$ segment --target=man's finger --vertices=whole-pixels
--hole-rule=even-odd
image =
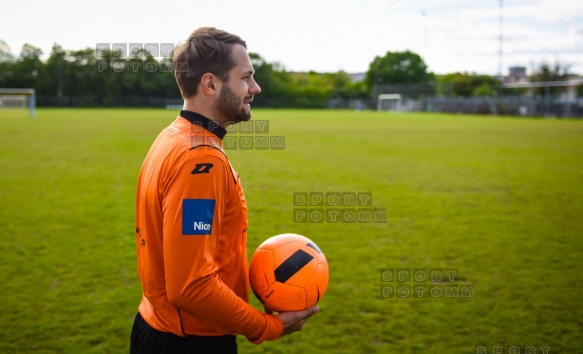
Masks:
[[[294,316],[294,321],[292,322],[298,322],[304,320],[305,320],[313,315],[319,311],[319,307],[317,306],[313,306],[313,307],[303,310],[295,312],[292,313],[296,316]]]
[[[301,318],[304,320],[312,316],[320,310],[319,306],[313,306],[309,308],[300,312],[302,312],[302,314]]]
[[[284,326],[294,324],[303,320],[305,320],[313,315],[321,309],[317,306],[314,306],[304,310],[290,312],[286,312],[278,313],[284,323]]]

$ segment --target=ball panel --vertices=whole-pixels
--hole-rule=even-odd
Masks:
[[[318,265],[316,270],[314,273],[312,278],[307,282],[305,286],[306,298],[306,306],[309,307],[315,305],[324,295],[327,289],[328,279],[329,276],[328,271],[328,267],[323,265]]]
[[[319,265],[324,265],[327,270],[328,265],[327,261],[323,253],[318,253],[319,248],[316,245],[315,248],[304,243],[294,243],[290,245],[293,246],[293,249],[299,248],[302,251],[310,254],[314,258],[302,268],[297,270],[297,272],[290,278],[286,282],[286,284],[295,286],[304,287],[308,284],[314,275]],[[274,258],[274,264],[278,264],[279,260],[277,254]],[[316,244],[308,239],[309,243]],[[276,250],[277,253],[281,248]],[[325,281],[328,281],[327,276]]]
[[[297,274],[300,275],[302,270],[308,263],[314,259],[314,257],[302,249],[298,249],[286,259],[279,265],[274,269],[275,280],[282,283],[286,283],[289,279]]]
[[[299,250],[301,250],[306,253],[314,257],[316,253],[311,250],[306,248],[304,243],[293,241],[289,243],[284,245],[281,245],[273,250],[274,258],[274,266],[277,267],[283,263],[293,255]]]
[[[265,294],[264,306],[268,309],[279,312],[292,311],[298,311],[307,308],[305,305],[305,289],[301,287],[290,286],[283,283],[276,282],[271,286],[269,288],[266,295]]]
[[[311,241],[307,243],[307,247],[308,246],[317,251],[317,253],[322,254],[322,251],[320,249],[314,242]]]
[[[260,250],[258,249],[252,257],[249,268],[249,277],[250,285],[253,291],[260,300],[261,301],[265,301],[264,295],[270,285],[274,283],[275,279],[273,273],[273,252],[268,250]]]
[[[306,244],[312,241],[305,236],[289,233],[285,233],[287,234],[282,234],[271,237],[262,243],[258,248],[271,249],[273,250],[286,245],[293,242],[298,242],[301,244]]]
[[[306,285],[313,276],[314,272],[319,264],[313,259],[309,264],[304,267],[299,271],[285,283],[286,285],[300,287],[305,287]]]
[[[319,264],[322,264],[326,266],[327,268],[328,264],[327,260],[323,252],[319,254],[315,254],[315,258]]]

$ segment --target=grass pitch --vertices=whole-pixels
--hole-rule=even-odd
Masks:
[[[482,345],[489,353],[496,347],[538,347],[550,346],[553,352],[581,353],[582,328],[583,234],[583,122],[575,121],[481,117],[431,114],[394,114],[377,112],[256,110],[253,119],[268,121],[269,136],[286,138],[283,149],[227,150],[227,154],[241,176],[249,206],[249,255],[267,237],[288,231],[310,236],[325,253],[330,266],[330,283],[319,313],[307,322],[303,332],[255,347],[239,337],[240,353],[470,353]],[[141,293],[136,271],[134,243],[134,192],[140,165],[155,136],[174,119],[176,112],[163,110],[77,110],[39,109],[36,118],[28,119],[26,112],[0,110],[0,353],[128,353],[129,335]],[[387,222],[294,222],[294,193],[370,193],[372,207],[386,209]],[[466,285],[475,290],[471,296],[433,298],[429,296],[391,297],[382,289],[442,285],[432,281],[384,281],[383,270],[457,270],[457,281],[446,285]],[[255,133],[232,132],[226,136],[260,136]],[[309,206],[310,211],[329,207]]]

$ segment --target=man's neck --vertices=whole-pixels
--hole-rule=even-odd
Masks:
[[[181,117],[189,121],[193,124],[197,125],[203,128],[216,135],[218,138],[223,139],[223,138],[227,132],[225,128],[221,127],[216,121],[213,121],[198,113],[191,111],[187,110],[183,110],[179,113]]]
[[[184,100],[183,109],[189,111],[197,113],[202,115],[210,120],[218,123],[221,127],[226,128],[227,121],[219,119],[220,114],[217,113],[215,108],[210,108],[208,104],[201,104],[194,99]]]

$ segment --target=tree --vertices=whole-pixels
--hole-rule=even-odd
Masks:
[[[12,53],[11,54],[11,49],[9,45],[3,40],[0,40],[0,63],[7,62],[12,62],[14,61],[14,57]]]
[[[56,43],[54,43],[49,57],[46,63],[46,68],[47,80],[46,85],[40,93],[43,94],[52,95],[56,94],[57,97],[61,98],[63,94],[63,86],[65,77],[64,77],[65,53],[64,49]]]
[[[534,82],[562,81],[567,79],[569,75],[570,65],[564,65],[557,62],[551,67],[548,63],[544,62],[537,68],[532,73],[529,77],[529,81]]]
[[[409,50],[404,52],[387,52],[384,57],[376,56],[371,63],[365,79],[370,88],[376,84],[403,84],[422,83],[426,80],[428,75],[427,66],[419,55]]]
[[[568,80],[569,76],[570,65],[564,65],[557,62],[551,67],[547,62],[543,62],[538,68],[534,70],[532,74],[528,77],[530,82],[542,82],[563,81]],[[557,94],[560,92],[564,91],[565,87],[550,87],[548,92],[551,94]],[[535,88],[534,92],[539,95],[544,95],[547,93],[546,88]]]
[[[419,55],[411,51],[397,52],[392,52],[388,51],[383,57],[376,56],[370,64],[365,77],[365,83],[369,91],[373,97],[380,93],[402,93],[412,97],[417,97],[427,95],[432,85],[430,85],[434,80],[434,75],[428,71],[428,67]]]
[[[250,52],[249,56],[252,63],[255,71],[254,78],[262,90],[261,96],[269,98],[273,95],[277,85],[275,77],[274,69],[273,65],[269,63],[257,53]]]
[[[494,96],[496,92],[498,82],[497,78],[486,75],[478,75],[474,73],[471,74],[466,72],[462,73],[457,72],[440,76],[437,78],[438,86],[437,92],[440,96],[453,97],[459,97]]]
[[[12,53],[11,54],[11,49],[5,41],[0,40],[0,87],[11,87],[14,85],[11,83],[14,78],[13,68],[14,64],[14,57]]]
[[[272,63],[268,62],[257,53],[250,52],[249,55],[255,71],[254,77],[262,91],[260,95],[256,96],[255,101],[258,106],[269,106],[276,107],[293,106],[293,95],[292,91],[293,79],[291,75],[284,68],[280,63],[276,62]]]
[[[22,48],[20,55],[12,67],[13,69],[14,79],[12,82],[12,86],[16,88],[38,88],[42,85],[42,81],[46,79],[44,75],[44,64],[41,60],[42,50],[32,45],[25,43]]]
[[[331,94],[333,98],[346,99],[364,98],[368,97],[368,93],[361,83],[353,83],[349,74],[343,71],[338,71],[340,72],[334,73],[323,74],[327,76],[332,86],[332,90]]]

